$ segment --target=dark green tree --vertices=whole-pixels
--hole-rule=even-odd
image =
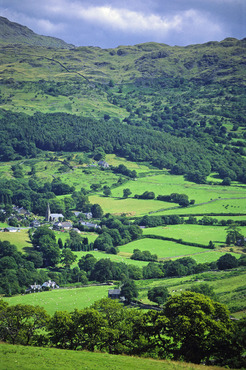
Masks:
[[[158,286],[160,287],[155,287],[148,290],[148,295],[147,295],[149,300],[158,304],[159,306],[164,304],[166,302],[170,295],[167,288],[163,286]]]
[[[125,299],[128,304],[132,302],[131,301],[138,297],[138,290],[136,285],[133,279],[128,279],[123,281],[123,284],[121,288],[121,295],[125,297]]]

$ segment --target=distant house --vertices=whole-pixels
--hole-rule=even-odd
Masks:
[[[91,228],[101,229],[101,227],[99,225],[89,222],[82,220],[81,221],[80,219],[79,224],[86,227]]]
[[[30,227],[38,228],[41,224],[40,223],[38,220],[34,220],[30,223]]]
[[[121,291],[120,289],[110,289],[108,292],[108,298],[115,299],[120,299]]]
[[[77,228],[73,228],[72,230],[77,232],[78,233],[82,232]]]
[[[85,215],[85,216],[88,220],[92,218],[92,213],[91,212],[87,212],[82,214]]]
[[[5,227],[3,231],[6,232],[15,232],[20,231],[20,229],[13,227],[6,227],[6,229]]]
[[[72,211],[73,214],[77,217],[83,212],[80,211]]]
[[[41,285],[37,285],[36,283],[33,285],[29,285],[31,286],[27,289],[26,290],[25,292],[28,293],[33,293],[42,291],[42,287]]]
[[[13,211],[20,215],[30,215],[31,213],[31,212],[24,209],[23,207],[13,206]]]
[[[110,167],[108,163],[102,160],[98,162],[98,165],[101,167],[105,168],[109,168]]]
[[[53,229],[58,230],[70,230],[72,227],[73,226],[71,222],[67,221],[63,222],[55,222],[53,225]]]
[[[48,281],[43,283],[42,285],[42,289],[46,290],[47,289],[51,288],[52,289],[59,289],[59,285],[57,284],[56,283],[56,282],[50,280]]]

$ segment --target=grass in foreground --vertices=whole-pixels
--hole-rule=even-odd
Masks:
[[[30,347],[26,347],[18,345],[13,345],[2,343],[0,344],[1,368],[2,370],[21,369],[25,370],[32,369],[60,369],[58,370],[67,369],[101,369],[113,370],[120,369],[139,369],[143,370],[156,369],[154,370],[163,369],[169,370],[182,369],[190,370],[195,369],[203,369],[203,370],[211,368],[203,365],[199,365],[167,361],[140,358],[118,355],[112,355],[105,353],[97,353],[82,351],[72,351],[50,348]],[[214,370],[219,367],[212,367]]]
[[[21,304],[25,304],[38,305],[45,308],[46,311],[50,314],[54,314],[55,311],[63,311],[65,310],[71,312],[76,308],[78,309],[82,309],[91,305],[96,301],[101,299],[107,297],[110,286],[93,286],[89,287],[86,287],[74,289],[59,289],[45,292],[35,293],[23,295],[18,295],[11,297],[4,297],[3,300],[7,301],[11,305]]]

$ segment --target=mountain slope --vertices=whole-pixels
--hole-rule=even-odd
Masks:
[[[17,23],[9,21],[8,18],[0,17],[0,42],[4,42],[10,44],[26,44],[30,45],[50,47],[57,48],[62,48],[69,49],[73,47],[73,45],[67,43],[57,38],[46,36],[42,36],[35,33],[28,28]]]
[[[228,38],[222,41],[184,47],[171,47],[164,44],[148,43],[131,46],[120,46],[114,49],[102,49],[98,47],[78,47],[70,50],[33,45],[4,43],[0,48],[0,106],[5,112],[0,113],[2,117],[1,158],[10,159],[19,154],[33,152],[33,148],[24,149],[17,144],[19,140],[45,150],[70,150],[74,149],[90,151],[101,145],[107,153],[113,152],[138,161],[149,161],[161,168],[165,167],[177,174],[187,174],[198,169],[203,176],[197,180],[201,181],[212,171],[218,172],[220,177],[246,182],[245,164],[246,114],[246,55],[245,51],[246,39],[240,40]],[[24,27],[17,28],[11,23],[11,33],[27,32],[27,40],[32,39],[32,32]],[[53,133],[52,121],[58,124]],[[10,147],[5,149],[6,137]],[[170,146],[164,143],[170,138]],[[101,135],[97,139],[97,133],[101,131]],[[33,128],[35,133],[29,137]],[[152,141],[158,145],[149,145]],[[86,141],[85,133],[90,139]],[[47,131],[42,132],[44,125]],[[159,134],[160,143],[156,138]],[[141,142],[136,137],[142,137]],[[136,138],[131,142],[130,138]]]

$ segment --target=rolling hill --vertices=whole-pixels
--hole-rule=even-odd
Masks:
[[[42,36],[35,33],[27,27],[14,22],[9,21],[6,17],[0,17],[0,42],[8,44],[25,44],[29,45],[42,46],[56,48],[63,48],[68,49],[73,47],[73,45],[67,43],[60,39],[52,37],[46,36]]]

